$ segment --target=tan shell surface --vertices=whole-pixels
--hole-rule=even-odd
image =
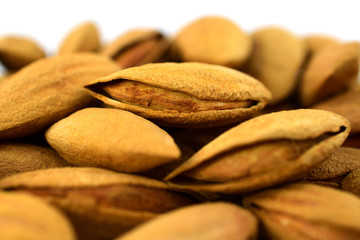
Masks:
[[[226,18],[218,16],[207,16],[198,19],[190,23],[182,28],[175,37],[172,48],[173,47],[182,61],[191,62],[201,62],[220,65],[237,68],[241,66],[246,60],[250,54],[252,47],[252,41],[249,35],[240,28],[237,24]]]
[[[170,135],[151,122],[132,113],[118,109],[102,108],[85,108],[74,113],[51,126],[45,134],[48,143],[65,159],[69,162],[78,166],[101,167],[124,172],[139,172],[148,170],[160,165],[174,161],[179,160],[181,154],[179,149]]]
[[[38,59],[45,57],[45,52],[40,45],[33,40],[25,37],[19,36],[7,36],[0,38],[0,61],[3,65],[12,70],[17,70],[25,66]]]
[[[271,239],[357,239],[360,233],[360,223],[358,220],[360,212],[360,199],[353,195],[343,191],[311,184],[290,184],[277,189],[273,189],[261,192],[244,198],[243,203],[246,208],[254,212],[260,219]]]
[[[90,90],[92,95],[109,105],[113,107],[130,111],[147,118],[153,119],[164,125],[171,125],[197,127],[215,125],[223,125],[238,121],[255,114],[263,108],[271,98],[271,94],[260,82],[248,75],[236,70],[220,66],[201,63],[158,63],[154,64],[148,64],[138,67],[128,68],[98,79],[91,83],[84,86]],[[250,100],[258,102],[257,104],[248,108],[241,108],[222,110],[213,110],[190,113],[175,111],[164,111],[154,110],[133,105],[114,100],[95,91],[96,87],[104,83],[123,79],[139,82],[171,91],[184,93],[202,100],[225,101],[243,101]]]
[[[77,52],[97,52],[100,47],[100,35],[96,25],[91,22],[85,22],[71,30],[65,37],[60,44],[58,51],[59,55]]]
[[[352,193],[360,197],[360,167],[354,170],[345,177],[341,183],[341,189]]]
[[[47,204],[39,198],[23,193],[10,193],[0,192],[0,225],[1,239],[12,240],[16,240],[20,239],[25,240],[36,240],[40,239],[59,240],[75,240],[76,238],[73,228],[67,218],[57,209]]]
[[[257,30],[252,36],[254,43],[253,51],[246,65],[246,70],[249,74],[262,82],[270,91],[273,97],[271,103],[277,103],[289,96],[294,91],[297,81],[298,72],[306,56],[306,47],[303,41],[287,30],[277,27],[268,27]]]
[[[313,106],[312,108],[325,110],[334,112],[345,117],[351,124],[351,133],[360,133],[360,113],[359,109],[360,103],[360,86],[358,85],[356,86],[336,95],[336,96],[330,98],[320,102]]]
[[[205,146],[196,153],[187,161],[182,164],[166,177],[166,181],[194,168],[220,154],[234,149],[248,146],[263,142],[282,139],[303,140],[318,137],[325,133],[337,133],[311,148],[296,160],[284,167],[280,167],[271,171],[241,179],[217,184],[209,184],[198,182],[177,182],[176,179],[171,184],[176,187],[193,189],[207,191],[216,191],[229,193],[234,192],[245,192],[272,185],[294,177],[309,170],[318,163],[325,160],[337,148],[343,143],[348,135],[350,130],[349,122],[344,118],[336,114],[326,111],[307,109],[284,111],[263,115],[244,122],[224,133]]]
[[[30,171],[38,169],[56,167],[60,167],[69,166],[70,164],[60,157],[56,151],[48,147],[43,147],[30,144],[22,143],[11,142],[8,142],[0,144],[0,178],[22,172]]]
[[[341,147],[331,155],[328,159],[321,163],[305,176],[307,180],[320,180],[333,179],[338,177],[342,177],[347,174],[356,169],[356,168],[360,168],[360,149],[356,148],[346,147]]]
[[[304,38],[304,40],[306,43],[308,51],[308,53],[310,56],[314,54],[319,50],[325,46],[329,44],[340,44],[339,40],[331,36],[325,35],[316,34],[312,35],[309,35]]]
[[[94,54],[86,53],[79,53],[63,56],[59,56],[40,60],[33,63],[14,74],[6,81],[0,82],[0,108],[2,109],[0,113],[0,139],[3,140],[25,136],[43,130],[49,125],[71,113],[90,104],[94,100],[83,87],[84,84],[92,80],[119,70],[118,66],[108,58]]]
[[[301,103],[305,106],[310,106],[330,96],[343,90],[356,80],[359,69],[359,43],[355,42],[344,44],[331,44],[324,47],[315,54],[310,60],[300,81],[300,97]]]
[[[147,40],[152,38],[156,38],[162,36],[162,35],[158,30],[152,29],[145,29],[139,28],[141,29],[134,29],[126,32],[121,35],[111,42],[106,46],[104,48],[100,53],[104,55],[113,58],[120,52],[134,44],[140,43],[142,41]]]
[[[223,239],[232,240],[239,239],[248,240],[257,238],[257,219],[251,213],[244,209],[233,204],[221,202],[215,203],[207,203],[194,205],[169,212],[151,220],[139,226],[133,230],[115,239],[118,240],[151,239],[164,240],[184,239],[191,240],[212,240]]]

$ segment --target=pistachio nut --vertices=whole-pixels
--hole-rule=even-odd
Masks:
[[[341,185],[341,189],[352,193],[360,197],[360,167],[351,172],[342,180]]]
[[[197,152],[192,157],[177,168],[164,179],[171,180],[170,184],[174,187],[185,189],[223,193],[242,193],[249,192],[300,178],[304,174],[329,157],[344,141],[348,135],[350,130],[349,122],[344,118],[331,112],[319,110],[305,109],[282,111],[259,116],[244,122],[222,134]]]
[[[250,117],[265,107],[271,96],[269,92],[260,82],[248,75],[236,70],[220,66],[201,63],[155,63],[136,67],[124,69],[99,79],[85,86],[92,95],[112,107],[127,110],[149,119],[162,126],[173,126],[187,128],[202,128],[220,126],[238,122]]]

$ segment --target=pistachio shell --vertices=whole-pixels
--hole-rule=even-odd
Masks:
[[[360,200],[351,194],[330,188],[309,184],[293,184],[287,186],[258,193],[245,198],[243,201],[244,206],[254,212],[258,217],[264,227],[264,234],[266,239],[292,239],[296,240],[319,239],[327,239],[332,240],[343,239],[356,240],[360,235],[360,222],[358,221],[360,214]]]
[[[229,19],[219,16],[207,16],[195,20],[179,31],[172,44],[172,51],[181,61],[192,62],[201,62],[226,66],[234,68],[238,68],[246,61],[250,54],[252,47],[252,42],[250,37],[235,23]]]
[[[64,159],[73,164],[79,166],[90,166],[101,167],[124,172],[139,172],[148,170],[160,165],[175,161],[180,159],[181,153],[171,136],[151,122],[147,120],[129,112],[117,109],[101,108],[85,108],[74,113],[51,126],[45,134],[47,141]]]
[[[25,191],[39,196],[61,209],[67,214],[73,223],[78,235],[79,239],[111,239],[160,213],[190,204],[195,203],[193,199],[177,192],[171,191],[166,184],[158,181],[133,175],[124,174],[102,169],[92,168],[79,168],[73,167],[71,168],[43,169],[11,176],[0,180],[0,188],[12,191]]]
[[[356,133],[360,133],[360,113],[359,109],[360,101],[360,85],[358,85],[353,87],[330,98],[320,102],[313,106],[312,108],[325,110],[334,112],[345,117],[351,124],[351,134]]]
[[[307,46],[308,51],[308,55],[310,56],[314,55],[314,54],[325,46],[329,44],[340,44],[339,40],[333,37],[325,35],[321,35],[317,34],[315,35],[310,35],[305,37],[304,40]]]
[[[341,179],[349,173],[355,169],[360,167],[360,149],[347,147],[341,147],[331,155],[328,159],[321,163],[319,165],[306,175],[305,179],[310,180],[328,180],[335,179],[341,176]]]
[[[152,29],[134,29],[124,33],[109,44],[102,50],[102,54],[116,60],[120,65],[124,68],[142,65],[147,63],[156,62],[160,60],[164,55],[169,45],[169,41],[165,37],[160,31]]]
[[[22,172],[30,171],[45,168],[60,167],[68,166],[71,165],[62,158],[51,148],[38,146],[24,143],[14,143],[4,143],[0,144],[0,178]]]
[[[341,189],[352,193],[360,197],[360,167],[354,170],[345,177],[341,183]]]
[[[25,37],[19,36],[7,36],[0,38],[0,62],[9,69],[13,70],[17,70],[29,64],[34,61],[45,57],[45,53],[43,49],[33,40]]]
[[[224,193],[240,193],[249,192],[281,183],[301,177],[301,175],[312,169],[319,163],[327,159],[344,141],[349,134],[350,128],[348,121],[344,118],[336,114],[326,111],[307,109],[301,109],[297,110],[283,111],[264,115],[254,118],[242,123],[224,133],[202,148],[189,159],[167,176],[166,180],[173,179],[170,184],[177,188]],[[210,163],[214,159],[221,164],[223,154],[231,152],[239,152],[246,151],[250,148],[273,142],[277,144],[281,140],[294,141],[295,149],[299,141],[310,141],[310,146],[301,154],[293,159],[277,164],[270,163],[270,168],[265,171],[252,173],[255,168],[250,157],[242,162],[238,162],[236,157],[232,159],[234,166],[244,164],[249,168],[246,175],[239,178],[228,181],[217,183],[196,182],[179,178],[174,178],[176,177],[203,165]],[[269,164],[265,155],[262,165]]]
[[[359,44],[356,42],[345,44],[331,44],[324,47],[315,54],[310,60],[306,68],[303,76],[300,82],[300,97],[301,103],[305,106],[310,106],[330,96],[343,90],[356,80],[359,69]]]
[[[12,193],[0,192],[0,225],[1,239],[8,240],[36,240],[40,239],[59,240],[75,240],[76,238],[72,227],[68,219],[57,209],[41,200],[40,198],[23,193]]]
[[[277,103],[288,97],[293,91],[296,85],[298,72],[306,56],[306,48],[304,42],[285,29],[277,27],[268,27],[258,30],[253,34],[254,48],[246,66],[246,71],[252,76],[264,83],[264,84],[270,91],[273,97],[271,103]]]
[[[109,74],[118,70],[119,68],[114,62],[102,56],[88,53],[81,53],[70,55],[60,56],[39,60],[27,66],[11,76],[10,80],[0,82],[0,108],[2,109],[0,113],[0,140],[11,139],[29,135],[43,130],[49,125],[55,122],[71,113],[92,103],[93,99],[82,86],[87,82],[102,76]]]
[[[98,30],[96,25],[92,22],[85,22],[73,29],[68,33],[62,41],[59,47],[58,51],[59,55],[67,54],[77,52],[97,52],[100,47],[100,38]]]
[[[265,107],[271,96],[267,89],[258,81],[250,76],[236,70],[220,66],[201,63],[156,63],[121,70],[115,73],[99,79],[85,86],[94,96],[110,106],[130,111],[154,121],[160,125],[190,128],[201,128],[219,126],[241,121],[250,117]],[[114,99],[104,92],[106,87],[111,89],[115,92],[124,94],[124,90],[129,92],[126,100]],[[152,102],[161,101],[171,107],[153,108]],[[132,86],[121,91],[123,83],[139,85],[137,89]],[[132,102],[145,95],[145,97],[137,102]]]
[[[192,206],[185,207],[166,213],[143,224],[116,239],[117,240],[153,239],[162,240],[186,239],[189,240],[215,240],[220,239],[235,240],[245,240],[256,239],[257,235],[257,219],[251,213],[244,209],[233,204],[221,202],[209,203],[199,204]]]

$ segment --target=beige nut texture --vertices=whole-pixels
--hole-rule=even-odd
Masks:
[[[119,70],[119,68],[117,64],[105,57],[90,53],[78,53],[64,56],[58,56],[39,60],[27,66],[14,74],[9,79],[0,82],[0,108],[2,109],[0,113],[0,140],[12,139],[25,136],[45,130],[48,126],[75,111],[91,104],[94,100],[82,86],[92,80]]]
[[[332,240],[343,239],[354,240],[359,238],[360,234],[360,222],[358,221],[360,214],[360,199],[353,195],[343,191],[312,184],[290,184],[277,189],[273,189],[254,194],[244,198],[243,203],[245,207],[257,215],[263,227],[263,233],[267,239],[275,239],[279,240],[286,239],[302,240],[315,239],[325,239]]]
[[[335,150],[339,148],[349,134],[350,128],[349,122],[341,116],[327,111],[303,109],[271,113],[259,116],[244,122],[225,132],[201,149],[167,176],[164,180],[171,180],[170,184],[178,188],[221,193],[245,193],[272,186],[299,178],[329,157]]]
[[[86,108],[76,112],[54,124],[46,131],[45,135],[48,142],[61,156],[73,165],[80,166],[100,167],[123,172],[139,172],[146,171],[158,166],[175,161],[180,159],[181,153],[171,136],[151,122],[132,113],[118,109],[102,108]]]
[[[97,80],[85,86],[92,95],[112,107],[130,111],[149,119],[162,126],[172,126],[186,128],[202,128],[220,126],[241,121],[254,115],[266,106],[271,97],[270,92],[257,80],[248,75],[236,70],[220,66],[201,63],[154,63],[131,68],[124,69]]]
[[[168,212],[140,225],[122,236],[115,239],[118,240],[152,239],[163,240],[186,239],[189,240],[215,240],[219,239],[236,240],[253,240],[257,239],[257,219],[248,211],[234,204],[222,202],[206,203],[189,206]]]
[[[1,239],[6,240],[36,240],[40,239],[57,240],[75,240],[76,238],[73,228],[69,221],[64,214],[54,207],[48,204],[40,198],[24,193],[14,193],[0,192],[0,225]]]
[[[175,37],[171,45],[171,54],[176,60],[188,62],[200,62],[220,65],[233,68],[238,68],[243,65],[251,53],[252,45],[252,41],[249,35],[245,32],[234,22],[224,17],[218,16],[206,16],[195,20],[182,28]]]
[[[98,168],[90,168],[64,167],[66,168],[44,169],[14,175],[0,180],[0,188],[4,190],[30,193],[40,197],[59,208],[68,215],[74,226],[79,239],[112,239],[139,224],[159,214],[197,202],[193,197],[177,192],[171,190],[167,185],[162,182],[138,176],[120,173]]]
[[[341,185],[341,189],[352,193],[360,197],[360,168],[357,168],[351,172],[342,180]]]

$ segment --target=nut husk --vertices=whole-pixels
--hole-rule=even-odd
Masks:
[[[175,188],[188,189],[196,191],[201,191],[223,193],[244,193],[253,191],[300,178],[304,174],[329,157],[344,141],[348,135],[350,130],[349,122],[344,118],[336,114],[326,111],[306,109],[293,110],[277,112],[256,117],[240,124],[224,133],[205,146],[167,176],[165,180],[171,180],[170,184]],[[186,179],[185,176],[201,180]]]
[[[351,194],[347,193],[343,191],[311,184],[292,184],[276,189],[265,191],[246,197],[243,201],[244,206],[255,213],[259,218],[263,228],[266,239],[292,239],[297,240],[304,239],[326,239],[330,240],[345,239],[353,240],[358,239],[360,232],[360,222],[358,221],[360,214],[360,199]]]
[[[45,53],[41,46],[32,39],[26,37],[20,36],[5,36],[0,38],[0,62],[7,68],[14,71],[18,70],[31,63],[37,60],[45,57]]]
[[[253,35],[254,47],[246,66],[245,71],[255,78],[260,80],[269,89],[272,94],[272,98],[271,103],[274,104],[286,99],[294,91],[297,81],[298,72],[306,56],[306,48],[304,42],[287,30],[277,27],[268,27],[257,30]]]
[[[1,112],[0,113],[0,140],[13,139],[39,132],[48,126],[71,113],[92,103],[93,99],[82,86],[86,83],[92,80],[119,70],[118,65],[105,57],[89,53],[79,53],[70,55],[48,58],[39,60],[29,65],[12,75],[10,79],[0,82],[0,92],[1,96],[0,103]]]
[[[170,190],[168,186],[162,182],[133,175],[119,173],[103,169],[95,168],[86,168],[68,167],[70,168],[44,169],[14,175],[0,180],[0,188],[4,190],[20,192],[28,192],[40,197],[64,211],[72,222],[78,235],[79,239],[111,239],[141,223],[161,213],[185,206],[196,202],[188,196],[181,193]]]
[[[341,189],[352,193],[360,197],[360,168],[357,168],[350,173],[342,180],[341,185]]]
[[[219,16],[206,16],[195,20],[182,28],[177,34],[171,44],[171,55],[174,60],[188,62],[200,62],[219,65],[234,68],[238,68],[243,65],[249,56],[252,49],[252,41],[249,35],[240,28],[237,24],[226,18]]]
[[[92,22],[84,22],[70,31],[61,42],[58,50],[58,54],[60,55],[78,52],[97,52],[100,47],[100,35],[96,25]]]
[[[330,44],[325,46],[314,54],[309,61],[300,82],[299,95],[300,93],[300,100],[303,106],[310,106],[347,88],[354,82],[356,82],[357,75],[359,70],[359,43],[355,42],[344,44]]]
[[[169,46],[169,41],[160,31],[153,29],[133,29],[124,33],[118,37],[112,42],[107,45],[101,52],[102,54],[111,58],[115,60],[122,68],[126,68],[135,66],[139,66],[148,63],[157,62],[162,60]]]
[[[92,95],[112,107],[127,110],[149,119],[162,126],[171,126],[187,128],[205,128],[225,125],[241,121],[252,116],[263,108],[271,98],[271,94],[260,82],[248,75],[236,70],[220,66],[201,63],[156,63],[125,69],[99,79],[85,86]]]
[[[46,168],[50,168],[70,166],[70,164],[60,157],[56,151],[48,147],[43,147],[25,143],[15,142],[8,142],[0,144],[0,178],[1,178],[23,172]]]
[[[146,171],[158,166],[175,161],[180,159],[181,153],[171,136],[151,122],[132,113],[118,109],[102,108],[85,108],[74,113],[51,126],[45,134],[48,143],[65,159],[74,165],[79,166],[101,167],[123,172],[139,172]]]
[[[59,240],[75,240],[76,238],[73,228],[69,221],[64,214],[54,207],[48,204],[40,198],[24,193],[14,193],[0,192],[0,225],[1,239],[8,240],[36,240],[40,239]]]
[[[155,239],[160,240],[187,239],[188,240],[215,240],[219,239],[236,240],[252,240],[257,239],[257,219],[251,213],[244,209],[233,204],[222,202],[215,203],[205,203],[181,208],[161,215],[139,226],[120,237],[115,240]]]

